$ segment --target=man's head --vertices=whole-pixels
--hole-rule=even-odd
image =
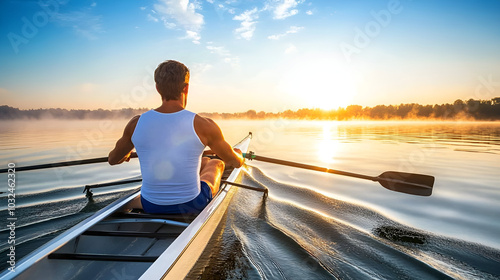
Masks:
[[[181,94],[184,89],[189,83],[189,76],[190,78],[189,69],[185,65],[177,61],[171,60],[167,60],[160,64],[155,71],[154,78],[156,83],[156,87],[161,96],[163,100],[178,100],[181,98]]]

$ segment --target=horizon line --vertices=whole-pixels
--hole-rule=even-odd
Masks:
[[[430,106],[443,105],[449,105],[461,101],[465,103],[470,100],[477,101],[495,101],[500,103],[500,96],[498,97],[494,97],[490,99],[475,99],[471,98],[467,99],[457,99],[451,103],[446,103],[422,104],[415,102],[408,103],[390,104],[379,104],[372,106],[365,106],[357,104],[352,104],[345,106],[340,106],[334,109],[324,109],[317,107],[306,107],[295,109],[285,109],[276,113],[278,113],[290,110],[294,111],[305,109],[311,110],[330,111],[335,111],[341,109],[345,109],[351,106],[359,106],[363,108],[372,108],[378,106],[389,106],[412,105]],[[15,109],[24,111],[37,110],[51,110],[86,111],[97,111],[101,110],[108,111],[125,110],[129,109],[136,110],[151,110],[154,108],[142,107],[133,108],[131,107],[127,107],[108,109],[103,108],[91,109],[86,109],[82,108],[78,109],[71,109],[58,107],[42,108],[34,108],[22,109],[18,107],[14,107],[3,103],[0,107],[7,107]],[[249,109],[245,111],[240,111],[231,113],[227,112],[215,112],[217,111],[208,112],[204,111],[199,113],[217,113],[221,114],[228,113],[226,114],[242,113],[247,112],[252,110],[257,112],[274,113],[274,112],[265,111],[261,110]]]

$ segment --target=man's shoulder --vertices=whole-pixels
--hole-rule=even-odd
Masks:
[[[142,115],[135,115],[135,116],[131,118],[130,122],[137,122],[141,116]]]
[[[138,121],[141,116],[142,115],[137,115],[133,117],[132,117],[127,126],[133,126],[135,127]]]
[[[131,136],[133,133],[140,117],[142,115],[137,115],[133,117],[132,117],[130,121],[128,123],[125,128],[125,132]]]
[[[197,122],[197,123],[205,128],[214,128],[214,126],[218,127],[216,123],[216,122],[211,119],[207,117],[199,116],[201,115],[197,114],[195,116],[195,122]]]
[[[195,117],[194,123],[194,127],[196,132],[202,141],[205,145],[210,145],[210,144],[213,140],[214,139],[218,139],[221,137],[221,133],[222,133],[219,127],[216,123],[216,122],[209,118],[205,117],[203,117],[197,114]]]

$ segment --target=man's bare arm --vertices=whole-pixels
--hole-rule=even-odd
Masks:
[[[125,128],[122,136],[117,142],[114,149],[109,153],[108,158],[108,164],[113,165],[119,164],[125,161],[128,161],[131,153],[134,147],[131,138],[137,124],[137,122],[140,116],[138,115],[132,118],[129,122]]]
[[[226,163],[226,165],[234,167],[241,167],[244,161],[240,150],[236,151],[226,142],[224,138],[221,130],[215,122],[210,119],[201,117],[197,115],[195,119],[195,128],[200,137],[200,140],[205,144]]]

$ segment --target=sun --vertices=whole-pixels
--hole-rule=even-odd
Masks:
[[[336,109],[340,107],[345,107],[352,104],[356,91],[356,84],[350,69],[337,64],[326,61],[318,62],[318,60],[307,60],[296,64],[288,70],[284,71],[283,77],[280,83],[279,87],[291,102],[294,102],[302,108],[318,108],[326,110]]]

